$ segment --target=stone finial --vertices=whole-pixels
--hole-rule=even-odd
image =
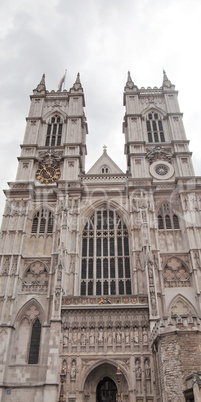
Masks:
[[[43,74],[40,82],[34,91],[35,92],[41,92],[46,91],[45,78],[45,74]]]
[[[75,84],[74,82],[72,89],[71,87],[70,92],[75,92],[79,91],[83,92],[83,90],[80,80],[80,75],[78,72],[76,79]]]
[[[166,88],[169,88],[174,89],[175,87],[168,78],[166,73],[164,69],[163,71],[163,82],[162,86]]]
[[[129,70],[128,73],[126,85],[124,89],[125,91],[132,90],[137,90],[137,87],[132,80],[131,75]]]
[[[79,72],[77,73],[76,84],[80,84],[80,76]]]
[[[128,71],[128,75],[127,82],[132,82],[131,75],[130,76],[130,71]]]
[[[103,153],[107,153],[107,146],[105,144],[103,147]]]

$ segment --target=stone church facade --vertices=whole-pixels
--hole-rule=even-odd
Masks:
[[[85,167],[87,123],[84,111],[85,99],[79,75],[69,91],[47,91],[44,76],[31,97],[31,103],[16,179],[5,192],[6,202],[2,224],[0,254],[0,317],[0,402],[7,402],[58,402],[100,402],[104,401],[145,402],[201,401],[201,333],[200,329],[201,249],[201,178],[195,176],[177,98],[178,94],[164,71],[162,87],[138,89],[129,73],[124,92],[125,115],[123,125],[128,172],[123,172],[108,155],[105,147],[102,155],[86,174]]]

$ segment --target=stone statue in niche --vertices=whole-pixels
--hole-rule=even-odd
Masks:
[[[77,331],[75,330],[73,330],[72,343],[75,347],[77,344],[77,340],[78,336],[77,335]]]
[[[99,331],[98,337],[98,341],[99,345],[102,345],[103,343],[103,328],[100,328]]]
[[[126,329],[125,334],[125,343],[127,346],[130,342],[130,334],[128,329]]]
[[[116,343],[119,344],[121,343],[121,332],[119,328],[116,333]]]
[[[141,364],[139,359],[136,359],[135,364],[135,368],[136,384],[136,389],[137,393],[141,393],[141,387],[142,389],[141,385],[142,373]]]
[[[154,283],[153,276],[153,270],[152,265],[153,267],[153,262],[150,260],[148,260],[148,269],[149,283],[152,284]]]
[[[60,302],[60,292],[61,290],[59,286],[56,287],[55,296],[55,311],[58,311],[59,310]]]
[[[147,332],[145,328],[143,328],[143,344],[147,344],[148,342],[148,336]]]
[[[109,331],[108,334],[108,344],[109,346],[112,345],[113,341],[113,335],[111,331]]]
[[[200,270],[200,266],[199,255],[197,252],[194,252],[194,255],[196,268],[199,268]]]
[[[81,332],[81,336],[80,341],[81,345],[84,346],[86,345],[86,337],[85,328],[82,328]]]
[[[93,328],[92,327],[89,338],[89,342],[90,346],[94,346],[95,344],[95,333]]]
[[[137,344],[139,343],[139,337],[138,330],[136,327],[134,330],[134,343]]]
[[[154,265],[157,270],[158,268],[158,259],[156,254],[154,254]]]
[[[146,392],[149,393],[151,392],[151,372],[150,363],[148,359],[146,359],[144,365],[145,371],[145,375],[146,385],[145,383],[146,388]]]
[[[68,347],[69,335],[69,331],[67,328],[64,332],[63,337],[63,347]]]
[[[151,301],[152,311],[153,315],[156,311],[156,299],[154,294],[152,292],[151,297]]]
[[[138,209],[138,207],[137,198],[133,198],[132,201],[132,211],[137,211]]]
[[[74,381],[76,378],[76,361],[74,360],[72,360],[71,365],[70,375],[71,381]]]
[[[150,364],[148,359],[146,359],[145,362],[145,377],[146,379],[150,379],[151,377],[151,373]]]

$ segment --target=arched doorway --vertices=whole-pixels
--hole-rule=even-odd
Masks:
[[[83,381],[83,393],[84,395],[83,402],[116,402],[117,388],[117,375],[116,377],[117,367],[116,362],[103,361],[93,367],[88,368],[88,373]],[[129,396],[129,392],[127,379],[124,374],[122,369],[122,376],[120,384],[121,392],[124,396],[124,402],[130,401]]]
[[[99,402],[114,402],[116,401],[117,389],[116,385],[112,379],[108,377],[104,377],[98,384],[96,394],[96,401]]]

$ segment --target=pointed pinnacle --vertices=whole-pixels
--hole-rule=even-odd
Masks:
[[[128,77],[127,82],[131,81],[132,83],[132,77],[131,79],[130,71],[128,71]]]
[[[45,85],[45,72],[42,76],[40,83],[41,85]]]
[[[80,76],[79,72],[78,72],[76,80],[76,83],[80,84]]]
[[[168,80],[168,79],[167,75],[164,69],[163,71],[163,80]]]

